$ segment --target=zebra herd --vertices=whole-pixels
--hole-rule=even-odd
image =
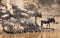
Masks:
[[[42,18],[42,14],[37,12],[33,13],[29,12],[31,13],[27,13],[21,12],[23,13],[18,12],[13,15],[12,16],[8,10],[4,10],[0,9],[0,18],[2,18],[2,26],[4,31],[12,33],[13,31],[13,33],[20,32],[27,32],[25,31],[31,32],[35,31],[36,32],[41,30],[42,29],[44,23],[45,24],[49,25],[49,29],[50,27],[50,23],[53,22],[55,23],[55,19],[53,18],[45,18],[48,20],[43,19],[45,20],[41,20],[41,29],[40,28],[38,24],[36,23],[37,17],[38,17]],[[35,17],[35,21],[31,20],[30,17]],[[28,18],[27,19],[27,17],[28,17]]]

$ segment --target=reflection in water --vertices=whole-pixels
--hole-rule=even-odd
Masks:
[[[60,36],[60,32],[55,31],[53,32],[43,32],[31,33],[25,33],[21,34],[23,33],[19,34],[0,34],[0,38],[60,38],[59,34]]]

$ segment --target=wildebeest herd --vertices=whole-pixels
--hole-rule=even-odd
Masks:
[[[47,18],[43,20],[41,20],[41,27],[38,27],[40,26],[36,23],[37,17],[42,18],[42,14],[35,11],[34,13],[30,13],[32,12],[28,13],[24,12],[25,11],[21,12],[20,11],[20,10],[15,11],[17,10],[13,11],[15,12],[14,15],[11,15],[9,11],[7,10],[0,9],[0,18],[2,18],[2,23],[3,31],[4,31],[8,33],[15,33],[19,32],[17,33],[28,32],[36,32],[41,31],[42,28],[43,30],[42,26],[43,28],[43,24],[45,24],[49,25],[49,29],[50,27],[50,23],[54,22],[55,24],[55,18]],[[34,21],[29,18],[34,17],[35,17],[35,21]],[[40,28],[41,28],[41,29],[40,30]]]

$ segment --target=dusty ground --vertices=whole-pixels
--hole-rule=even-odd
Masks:
[[[27,1],[27,5],[28,3],[30,4],[31,3],[37,4],[35,5],[36,7],[35,7],[36,9],[39,8],[39,12],[41,12],[43,17],[42,18],[38,18],[37,22],[39,26],[41,26],[40,21],[41,19],[48,18],[48,17],[54,17],[57,23],[58,22],[58,24],[53,24],[52,22],[50,27],[55,29],[55,30],[60,30],[60,16],[56,16],[56,15],[60,15],[60,5],[59,5],[60,3],[57,2],[60,2],[59,0],[53,0],[53,2],[51,2],[50,0],[45,1],[43,0],[43,1],[42,0],[38,1],[38,3],[36,1],[38,0],[35,0],[34,2],[32,2],[32,0],[25,0],[25,3],[24,0],[19,0],[17,1],[17,0],[13,0],[9,2],[13,4],[16,4],[17,6],[19,6],[19,7],[24,7],[24,4],[25,4],[26,1]],[[0,30],[2,30],[2,27],[0,23]],[[6,4],[4,3],[4,0],[3,1],[4,4]],[[46,25],[43,26],[46,27]],[[44,4],[46,4],[44,5]],[[51,4],[49,5],[49,4]],[[49,15],[51,15],[49,16]],[[49,1],[50,1],[50,2]],[[35,3],[36,2],[36,3]],[[33,18],[32,18],[33,19]]]
[[[0,38],[60,38],[60,32],[56,31],[52,31],[54,32],[41,32],[33,33],[29,33],[17,34],[0,34]]]
[[[56,22],[59,22],[55,24],[54,23],[50,23],[50,27],[56,30],[60,30],[60,16],[56,17],[58,16],[54,17]],[[46,16],[48,17],[44,16],[43,18],[38,18],[37,22],[41,27],[41,23],[40,25],[41,22],[40,23],[41,20],[42,19],[49,18],[50,16]],[[46,24],[44,24],[43,27],[46,28]],[[52,15],[51,18],[52,17],[53,17]]]

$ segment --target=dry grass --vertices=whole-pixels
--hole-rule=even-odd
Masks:
[[[33,33],[29,33],[17,34],[2,34],[1,33],[0,38],[60,38],[59,34],[60,36],[60,32],[58,31],[52,31],[50,32],[41,32]]]

